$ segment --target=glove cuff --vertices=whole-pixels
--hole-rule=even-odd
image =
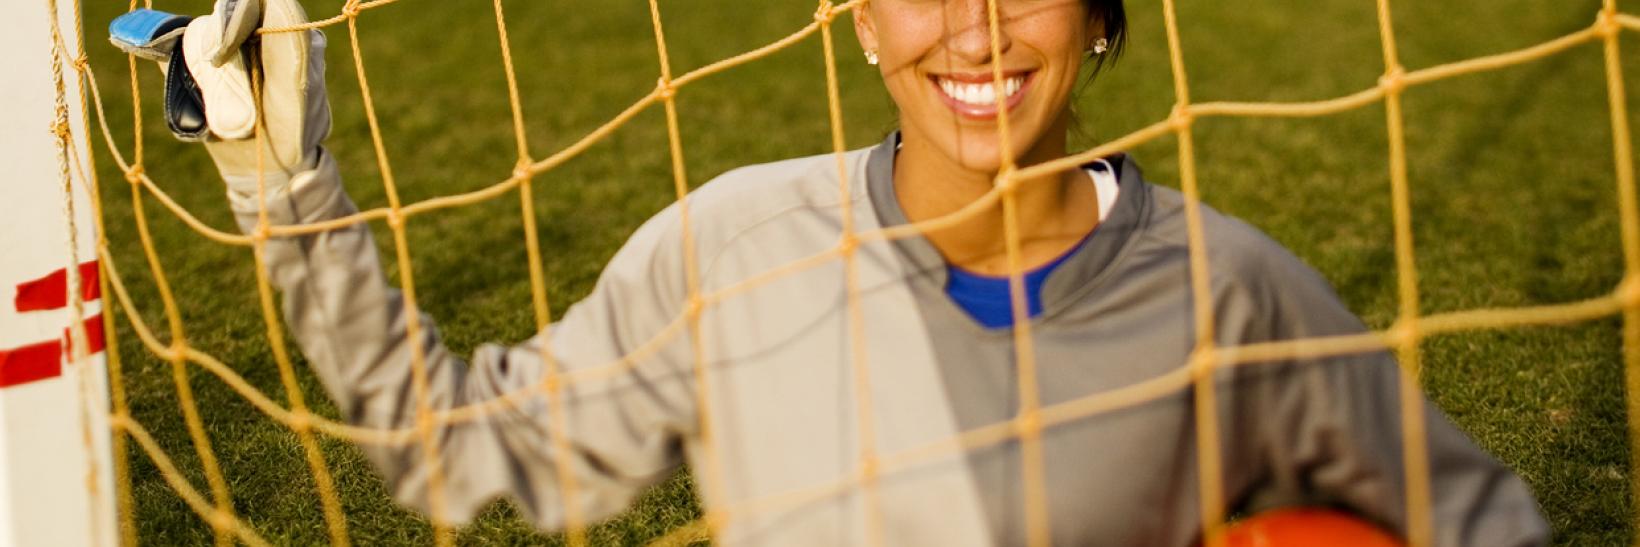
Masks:
[[[254,231],[258,222],[260,209],[266,205],[270,224],[283,225],[317,222],[354,213],[356,209],[347,197],[333,156],[321,147],[312,154],[311,167],[295,173],[273,172],[263,174],[264,200],[258,200],[256,176],[238,177],[224,174],[224,178],[228,185],[228,200],[238,223],[245,234]]]

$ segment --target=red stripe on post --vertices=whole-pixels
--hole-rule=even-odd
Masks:
[[[8,387],[56,377],[61,374],[63,353],[70,344],[72,333],[66,328],[62,339],[32,344],[9,350],[0,350],[0,388]],[[87,338],[88,354],[95,354],[105,349],[104,327],[101,314],[95,314],[83,321]]]
[[[19,385],[59,376],[61,372],[61,341],[49,341],[8,350],[0,350],[0,388]]]
[[[100,313],[87,318],[83,321],[87,339],[88,354],[94,354],[103,350],[105,346],[103,318]],[[63,342],[66,348],[71,345],[72,336],[71,329],[65,328]]]
[[[43,277],[24,282],[18,285],[14,304],[17,311],[22,312],[58,309],[67,306],[67,277],[65,269],[58,269]],[[77,265],[81,282],[81,292],[82,301],[93,301],[100,298],[98,266],[96,260]]]
[[[86,302],[98,300],[100,297],[100,271],[97,260],[87,262],[83,263],[78,266],[79,274],[82,285],[82,301]]]

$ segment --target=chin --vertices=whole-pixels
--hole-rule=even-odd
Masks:
[[[991,173],[994,174],[1001,171],[1002,163],[1000,155],[993,153],[985,156],[967,155],[959,159],[959,165],[965,170],[975,172]]]
[[[967,135],[959,136],[954,156],[958,164],[966,170],[978,172],[996,173],[1001,170],[1003,163],[1002,147],[993,127],[981,136],[974,134],[980,131],[972,131]],[[1015,134],[1012,149],[1016,165],[1029,148],[1030,142],[1021,142],[1021,135]]]

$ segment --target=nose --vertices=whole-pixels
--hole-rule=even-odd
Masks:
[[[992,61],[991,32],[987,0],[945,0],[946,46],[958,60],[974,65],[987,64]],[[998,4],[998,42],[1000,52],[1007,52],[1011,45],[1011,41],[1002,7],[1002,0],[996,0]]]

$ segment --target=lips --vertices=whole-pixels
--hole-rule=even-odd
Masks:
[[[997,114],[997,90],[992,73],[974,74],[940,74],[930,75],[929,80],[946,105],[962,117],[979,120],[994,119]],[[1015,71],[1004,74],[1002,88],[1006,96],[1004,102],[1011,111],[1020,103],[1033,79],[1034,71]]]

